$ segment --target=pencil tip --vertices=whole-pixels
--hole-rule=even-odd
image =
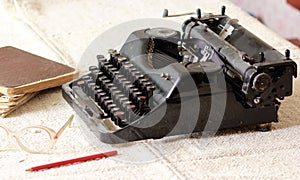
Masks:
[[[30,169],[26,169],[26,171],[30,171],[31,173],[32,169],[33,168],[28,168]]]

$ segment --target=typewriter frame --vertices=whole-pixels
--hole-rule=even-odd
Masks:
[[[173,63],[161,68],[162,76],[150,77],[162,91],[168,94],[162,103],[150,110],[150,112],[121,128],[114,125],[110,119],[103,115],[106,113],[80,88],[75,85],[81,82],[82,78],[77,79],[63,85],[63,96],[66,100],[80,116],[90,129],[100,140],[106,143],[121,143],[146,139],[155,139],[173,135],[186,134],[194,132],[209,131],[214,131],[220,129],[253,125],[258,125],[262,131],[270,130],[270,123],[279,121],[277,113],[279,108],[280,102],[284,97],[292,95],[292,77],[297,75],[297,68],[295,63],[290,58],[288,49],[284,56],[241,26],[234,20],[225,15],[225,8],[222,7],[222,11],[221,15],[215,15],[201,16],[201,11],[197,9],[197,17],[192,17],[183,23],[182,45],[187,49],[192,49],[190,44],[186,40],[193,42],[192,38],[201,38],[205,43],[204,45],[210,47],[217,57],[222,62],[217,62],[221,68],[213,72],[216,77],[222,74],[226,81],[226,89],[221,90],[220,93],[227,97],[225,109],[222,121],[211,129],[207,129],[207,124],[215,124],[210,118],[211,94],[199,95],[201,106],[197,122],[190,122],[187,119],[185,123],[180,122],[176,117],[180,116],[180,106],[187,106],[191,105],[189,101],[178,103],[174,103],[179,99],[174,93],[174,87],[180,87],[185,79],[187,73],[186,68],[190,62]],[[242,34],[241,38],[249,38],[260,45],[259,47],[262,51],[257,54],[248,55],[242,50],[236,48],[242,45],[237,39],[231,41],[230,37],[233,33],[232,29],[238,29]],[[133,56],[141,52],[131,52],[127,47],[122,47],[120,55],[129,59]],[[139,39],[145,38],[144,30],[132,32],[127,41],[132,41],[132,38]],[[220,21],[223,26],[217,34],[214,29],[214,21]],[[159,122],[149,125],[151,121],[158,118],[162,119]],[[173,89],[164,83],[171,81]],[[177,74],[175,79],[170,78],[169,74]],[[167,110],[162,108],[162,104],[167,104]],[[200,74],[205,75],[206,71],[199,71]],[[85,76],[93,76],[92,71]],[[193,96],[193,93],[187,94]]]

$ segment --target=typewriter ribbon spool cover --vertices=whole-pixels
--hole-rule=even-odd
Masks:
[[[293,75],[296,78],[297,70],[295,62],[290,59],[288,51],[283,55],[238,24],[237,20],[229,18],[222,10],[222,15],[209,14],[205,16],[198,15],[185,21],[182,27],[182,32],[167,28],[161,28],[143,29],[132,32],[120,50],[109,50],[109,58],[99,54],[95,59],[97,66],[90,66],[89,73],[77,79],[63,85],[63,96],[80,116],[94,134],[102,141],[108,143],[120,143],[152,138],[161,138],[167,136],[218,129],[254,125],[266,124],[279,121],[277,114],[281,99],[292,94]],[[197,116],[195,122],[189,121],[189,117]],[[182,116],[186,118],[184,122],[177,120]],[[216,122],[215,118],[221,118],[221,122]],[[199,104],[192,99],[199,99]],[[192,80],[191,87],[188,83]],[[222,102],[221,97],[225,97]]]

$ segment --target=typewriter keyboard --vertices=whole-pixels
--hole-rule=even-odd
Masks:
[[[155,87],[152,82],[143,75],[127,58],[122,56],[116,50],[110,50],[110,59],[108,60],[102,55],[97,55],[98,62],[98,66],[90,66],[89,68],[90,74],[83,76],[76,84],[81,88],[86,95],[90,97],[105,113],[106,118],[110,118],[117,126],[123,127],[129,124],[138,118],[148,113],[151,109],[151,98],[155,89]]]

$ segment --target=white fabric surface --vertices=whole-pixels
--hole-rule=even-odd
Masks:
[[[19,150],[13,139],[7,151],[0,151],[0,179],[43,178],[75,179],[92,178],[98,179],[125,178],[166,179],[237,178],[282,178],[298,179],[300,172],[300,124],[298,104],[300,100],[299,79],[295,79],[294,95],[283,102],[279,113],[281,122],[273,124],[272,131],[263,133],[245,129],[227,130],[207,139],[191,138],[172,138],[168,140],[151,140],[121,145],[109,145],[98,142],[97,146],[93,145],[92,137],[81,128],[80,119],[76,118],[72,128],[67,128],[58,141],[53,152],[49,154],[32,154]],[[0,46],[11,45],[28,51],[75,67],[84,51],[95,38],[107,29],[120,23],[139,18],[160,18],[164,8],[169,8],[170,14],[194,11],[196,8],[200,8],[205,12],[219,13],[221,5],[226,5],[228,15],[239,19],[241,24],[274,47],[283,53],[286,48],[291,49],[291,56],[295,61],[300,62],[300,50],[264,26],[228,1],[214,0],[210,1],[200,0],[191,0],[187,2],[179,0],[170,1],[140,1],[136,0],[130,1],[64,0],[60,1],[16,0],[5,0],[0,2]],[[58,130],[73,112],[72,108],[62,99],[60,87],[41,92],[41,93],[7,118],[1,119],[1,123],[14,130],[30,125],[37,124],[44,125]],[[115,157],[93,161],[36,172],[25,172],[25,169],[35,166],[101,152],[114,149],[119,150],[119,155]],[[173,19],[180,23],[187,17]],[[205,146],[200,146],[202,142],[207,142]]]

